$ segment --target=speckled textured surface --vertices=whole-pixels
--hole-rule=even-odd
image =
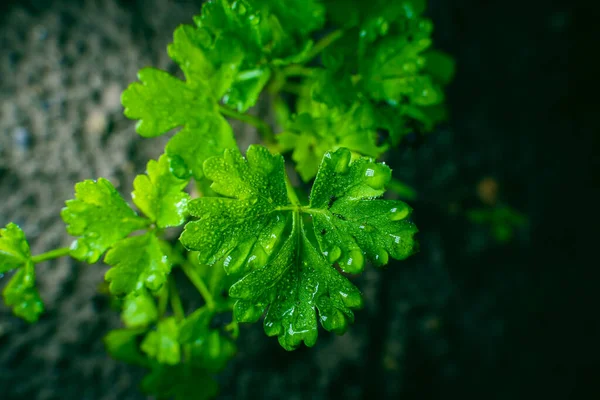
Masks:
[[[452,120],[424,140],[413,138],[387,158],[397,177],[417,187],[421,197],[412,204],[420,231],[421,253],[381,272],[371,268],[356,282],[368,300],[351,331],[341,338],[322,332],[315,348],[286,353],[275,340],[264,336],[260,324],[243,327],[239,343],[240,353],[220,376],[223,399],[483,398],[577,398],[594,378],[598,364],[596,311],[584,311],[594,292],[592,274],[587,271],[583,250],[595,245],[573,222],[586,220],[585,206],[594,204],[589,189],[600,185],[589,173],[597,162],[592,154],[597,115],[593,91],[582,92],[595,75],[584,43],[592,37],[595,10],[569,2],[516,1],[430,0],[430,14],[436,25],[436,45],[457,57],[458,73],[448,92]],[[65,199],[71,198],[74,182],[104,175],[124,193],[130,192],[132,176],[143,171],[146,160],[158,155],[166,138],[145,141],[134,134],[133,123],[122,118],[118,95],[142,66],[151,65],[175,71],[164,50],[174,27],[200,9],[193,1],[133,1],[100,0],[79,2],[53,1],[4,6],[0,29],[0,199],[0,225],[15,220],[29,236],[35,253],[70,243],[58,214]],[[143,399],[136,386],[144,372],[109,359],[100,340],[107,330],[119,325],[118,317],[96,290],[107,267],[62,261],[39,266],[40,289],[48,310],[38,324],[28,326],[0,305],[0,399]],[[499,197],[530,217],[530,230],[519,233],[510,245],[496,245],[485,230],[468,222],[460,212],[477,204],[476,183],[488,175],[499,181]],[[575,206],[562,213],[569,201]]]

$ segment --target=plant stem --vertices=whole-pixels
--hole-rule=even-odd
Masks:
[[[286,172],[285,176],[285,180],[288,198],[289,198],[291,203],[299,207],[300,203],[294,188],[290,181],[288,176]]]
[[[165,285],[163,285],[158,294],[158,312],[159,316],[163,316],[166,310],[169,298],[169,287]]]
[[[224,327],[225,331],[231,332],[231,335],[233,339],[237,339],[239,336],[239,325],[237,321],[234,320],[232,321]]]
[[[185,318],[185,313],[183,309],[182,303],[179,295],[177,289],[175,282],[171,275],[169,278],[169,294],[171,306],[177,320],[180,321]]]
[[[330,33],[318,41],[313,47],[310,51],[305,58],[306,62],[312,59],[334,42],[339,39],[343,36],[343,30],[339,29]]]
[[[270,143],[275,142],[274,134],[272,129],[266,122],[259,118],[248,114],[238,112],[227,107],[219,104],[219,111],[224,115],[236,119],[253,126],[258,130],[262,137],[264,141]]]
[[[66,247],[64,248],[60,248],[49,251],[32,257],[32,261],[36,264],[45,261],[58,258],[69,255],[70,251],[70,248]]]
[[[207,307],[211,310],[215,310],[215,302],[213,297],[208,288],[202,279],[197,273],[193,267],[188,263],[182,263],[181,267],[183,271],[202,296],[203,297]]]
[[[314,73],[315,69],[299,64],[291,64],[283,69],[282,72],[286,77],[293,76],[299,76],[310,77]]]

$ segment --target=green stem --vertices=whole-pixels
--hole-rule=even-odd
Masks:
[[[237,339],[239,336],[239,325],[237,321],[234,320],[228,324],[224,327],[225,331],[230,332],[233,339]]]
[[[307,67],[303,65],[299,64],[291,64],[283,69],[282,72],[286,77],[293,76],[297,76],[310,77],[315,72],[314,68]]]
[[[168,304],[169,296],[169,288],[167,285],[163,285],[158,294],[158,315],[162,317],[164,314],[166,310]]]
[[[219,104],[219,111],[224,115],[236,119],[253,126],[258,130],[262,137],[264,141],[270,143],[275,142],[274,134],[272,129],[266,122],[259,118],[248,114],[238,112],[227,107]]]
[[[70,248],[64,247],[66,248],[61,248],[52,250],[32,257],[32,261],[36,264],[45,261],[58,258],[69,255],[70,251]]]
[[[317,42],[312,48],[305,58],[306,62],[312,59],[334,42],[342,37],[344,32],[340,28],[330,33]]]
[[[290,181],[288,176],[286,172],[285,176],[285,180],[288,198],[290,199],[291,203],[299,207],[300,203],[294,188]]]
[[[171,306],[175,316],[178,321],[185,319],[185,313],[183,309],[182,303],[179,295],[177,289],[174,279],[171,275],[169,278],[169,294]]]
[[[182,263],[181,268],[188,278],[196,288],[203,297],[207,307],[211,310],[215,310],[215,302],[213,297],[208,288],[202,279],[197,273],[193,267],[188,263]]]
[[[282,91],[299,96],[303,93],[304,86],[300,84],[296,84],[288,82],[282,87]]]

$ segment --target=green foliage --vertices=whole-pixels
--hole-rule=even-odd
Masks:
[[[113,267],[107,272],[105,277],[110,283],[110,292],[117,295],[137,292],[146,288],[152,291],[157,291],[164,284],[171,269],[170,261],[163,251],[159,240],[154,233],[150,232],[143,235],[130,237],[117,242],[106,255],[105,262]]]
[[[321,115],[313,110],[313,112],[303,112],[290,121],[286,130],[277,136],[282,152],[293,150],[292,158],[297,164],[296,169],[304,181],[308,181],[314,178],[317,172],[319,164],[324,154],[328,151],[343,147],[347,148],[359,154],[377,158],[389,147],[385,144],[380,146],[377,143],[377,131],[371,126],[362,124],[361,115],[365,113],[365,108],[357,106],[347,112],[341,113],[336,110],[327,110]]]
[[[223,266],[228,273],[243,273],[243,277],[230,288],[230,296],[237,299],[234,310],[235,319],[242,322],[254,322],[269,308],[265,318],[265,332],[271,336],[278,336],[282,346],[290,351],[304,341],[307,346],[315,345],[317,334],[316,309],[324,329],[342,333],[347,329],[347,321],[353,321],[352,309],[361,307],[362,301],[359,291],[333,268],[332,263],[337,262],[343,270],[353,273],[360,272],[364,266],[364,254],[378,265],[387,264],[389,254],[396,258],[406,258],[413,250],[414,226],[406,220],[411,210],[401,201],[376,200],[391,177],[389,168],[364,157],[351,161],[351,152],[344,148],[325,155],[311,193],[311,203],[302,207],[286,184],[283,158],[260,146],[250,146],[245,160],[238,151],[226,151],[224,156],[208,159],[204,166],[206,177],[213,181],[212,189],[222,197],[203,197],[190,202],[189,213],[200,219],[187,224],[180,240],[187,248],[199,251],[200,261],[212,265]],[[306,227],[301,216],[307,214],[313,217],[313,231]]]
[[[75,199],[66,201],[66,207],[62,210],[61,215],[67,226],[68,233],[74,236],[79,236],[72,246],[71,255],[77,259],[91,263],[96,262],[106,250],[118,241],[133,232],[147,227],[147,221],[139,216],[129,206],[109,181],[100,177],[97,181],[86,180],[75,185]]]
[[[24,319],[29,322],[36,322],[44,310],[44,306],[35,285],[35,273],[34,264],[29,261],[17,271],[6,286],[3,292],[4,300],[7,305],[12,307],[14,314]]]
[[[158,161],[150,160],[147,166],[147,175],[141,175],[137,176],[133,183],[135,189],[132,194],[133,201],[140,210],[153,222],[160,228],[164,228],[168,227],[181,225],[186,219],[186,209],[190,195],[182,191],[187,185],[189,181],[185,179],[180,179],[175,176],[171,170],[167,157],[163,154]]]
[[[4,273],[23,266],[30,261],[31,257],[30,250],[24,233],[15,223],[10,223],[4,228],[0,230],[0,273]]]
[[[354,312],[364,304],[360,291],[346,276],[362,272],[367,262],[383,267],[392,258],[401,260],[416,252],[415,227],[410,218],[412,209],[401,201],[381,199],[388,184],[402,188],[403,196],[414,199],[416,192],[391,179],[391,169],[376,160],[411,131],[428,131],[445,118],[443,87],[451,81],[455,65],[448,56],[431,48],[432,23],[423,16],[425,1],[338,0],[208,0],[192,24],[177,27],[167,53],[182,69],[184,80],[154,68],[143,68],[121,97],[126,117],[137,120],[136,131],[145,138],[157,137],[177,128],[159,159],[148,162],[146,173],[135,177],[132,201],[143,216],[135,212],[107,179],[77,183],[74,197],[60,213],[75,240],[70,249],[58,249],[32,257],[23,232],[13,223],[0,231],[0,273],[17,270],[3,292],[5,300],[17,315],[34,322],[44,309],[35,286],[35,263],[68,254],[90,264],[103,258],[110,267],[105,275],[111,295],[117,296],[125,329],[111,330],[104,339],[111,356],[149,370],[141,389],[157,398],[208,399],[219,391],[214,377],[235,354],[240,322],[254,322],[264,316],[264,330],[287,350],[316,344],[319,322],[325,330],[342,335],[354,320]],[[227,116],[255,126],[267,147],[251,145],[243,158]],[[176,268],[189,279],[205,302],[195,310],[186,310],[171,273]],[[314,180],[308,201],[301,201],[285,170],[283,154],[289,151],[303,182]],[[271,100],[279,125],[275,127],[248,112],[261,98]],[[232,314],[234,320],[222,327],[216,321]],[[186,224],[177,244],[172,234]]]
[[[175,318],[171,317],[159,321],[157,329],[148,333],[141,345],[141,350],[147,354],[150,358],[155,359],[162,364],[177,365],[181,358],[180,346],[178,341],[179,333],[179,327]]]
[[[351,153],[343,148],[333,153],[326,153],[311,192],[310,201],[311,209],[320,211],[312,213],[316,237],[324,253],[328,253],[329,261],[338,261],[343,270],[350,273],[360,272],[364,267],[365,257],[378,266],[387,264],[390,256],[395,259],[404,259],[414,252],[415,244],[413,237],[417,230],[409,218],[412,210],[404,202],[393,200],[372,200],[383,195],[385,188],[391,179],[391,170],[384,164],[376,163],[369,159],[361,158],[351,161]]]
[[[35,271],[34,264],[31,258],[30,250],[24,233],[17,225],[10,223],[4,229],[0,229],[0,277],[4,273],[16,269],[18,269],[7,284],[3,291],[3,297],[7,306],[12,307],[13,312],[16,316],[20,317],[29,322],[36,322],[44,310],[44,305],[35,286]]]
[[[467,211],[467,216],[471,221],[475,223],[489,226],[492,234],[495,240],[500,243],[506,243],[512,239],[517,229],[526,227],[528,223],[527,217],[508,206],[498,206],[495,207],[475,209]]]
[[[157,321],[159,316],[155,300],[152,297],[147,291],[142,291],[138,294],[128,295],[123,304],[123,311],[121,315],[124,324],[129,328],[144,328]]]

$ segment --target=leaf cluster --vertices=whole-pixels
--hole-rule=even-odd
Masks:
[[[287,350],[316,344],[319,323],[326,331],[344,334],[364,300],[352,280],[369,263],[381,268],[392,259],[404,259],[417,251],[410,207],[401,201],[382,198],[391,178],[391,168],[376,160],[414,129],[426,131],[445,118],[443,88],[453,76],[453,61],[446,55],[431,49],[432,22],[422,16],[425,8],[423,0],[384,1],[286,0],[208,0],[192,24],[177,27],[167,53],[181,67],[182,79],[156,68],[143,68],[121,97],[126,117],[137,120],[136,131],[147,139],[177,130],[169,139],[163,155],[147,164],[146,173],[134,178],[133,208],[104,177],[76,184],[75,198],[67,201],[61,215],[74,241],[67,253],[75,259],[92,264],[102,260],[110,266],[105,276],[110,294],[116,298],[124,328],[112,331],[104,339],[111,356],[149,369],[141,387],[159,398],[206,399],[218,392],[214,374],[221,370],[235,353],[239,322],[255,322],[264,316],[264,330]],[[12,223],[0,231],[0,274],[16,270],[3,296],[16,315],[35,322],[44,309],[35,285],[35,263],[65,254],[58,252],[32,257],[23,232]],[[229,117],[255,126],[267,147],[251,144],[244,157],[238,148]],[[203,299],[202,307],[187,313],[172,276],[179,269],[190,281]],[[286,171],[283,154],[289,153],[303,182],[315,181],[307,198],[298,193]],[[264,94],[276,113],[276,125],[254,116],[252,108]],[[232,311],[233,321],[221,327],[217,321]],[[181,233],[179,242],[167,239],[172,232]]]

